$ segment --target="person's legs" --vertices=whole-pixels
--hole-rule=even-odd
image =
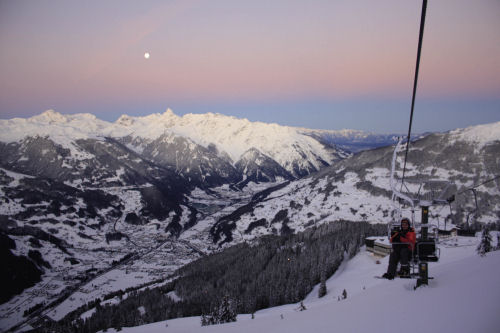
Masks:
[[[399,275],[403,276],[407,276],[410,275],[409,262],[411,251],[406,247],[405,247],[400,250],[400,255],[401,269],[399,273]]]
[[[397,266],[400,259],[400,252],[398,247],[394,247],[390,254],[389,263],[388,267],[387,272],[388,275],[394,277],[396,274]]]
[[[410,250],[406,247],[405,247],[400,250],[400,257],[401,265],[408,266],[409,262]]]

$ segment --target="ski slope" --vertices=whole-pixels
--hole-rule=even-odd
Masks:
[[[363,249],[351,260],[343,263],[339,269],[327,282],[328,295],[318,300],[318,285],[304,300],[307,311],[298,311],[299,304],[287,305],[263,310],[255,313],[255,320],[248,314],[238,315],[238,322],[219,325],[201,327],[199,317],[176,319],[130,328],[123,328],[122,332],[128,333],[185,332],[239,332],[243,333],[264,332],[289,333],[298,332],[437,332],[443,333],[472,332],[492,333],[500,331],[500,289],[497,284],[500,273],[500,251],[490,252],[484,257],[479,257],[475,251],[479,238],[459,238],[441,244],[441,260],[437,263],[430,263],[429,270],[434,279],[429,281],[429,285],[414,290],[415,280],[399,279],[391,281],[373,278],[384,273],[387,266],[388,257],[384,258],[377,265],[377,259]],[[339,301],[339,296],[345,288],[348,298]],[[113,328],[106,332],[116,332]]]

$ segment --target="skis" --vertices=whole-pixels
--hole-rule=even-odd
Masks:
[[[414,278],[410,275],[396,275],[393,279],[399,278],[402,279],[409,279]],[[390,280],[382,276],[374,276],[374,278],[379,279]]]

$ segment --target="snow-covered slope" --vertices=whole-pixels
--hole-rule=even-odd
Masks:
[[[463,141],[468,142],[479,144],[481,148],[486,145],[492,142],[496,141],[500,141],[500,121],[495,123],[473,126],[468,127],[464,129],[457,129],[450,132],[450,136],[455,139],[459,141]]]
[[[456,243],[452,240],[441,244],[441,258],[439,262],[430,264],[429,273],[434,279],[429,281],[429,285],[414,290],[415,280],[397,279],[393,281],[374,279],[374,275],[380,275],[385,271],[388,261],[387,257],[381,260],[381,264],[377,264],[377,259],[363,250],[349,262],[344,263],[338,271],[327,281],[327,296],[317,299],[317,286],[304,301],[306,311],[298,311],[299,304],[286,305],[257,312],[254,319],[248,314],[239,315],[237,322],[219,325],[201,327],[199,317],[178,319],[130,328],[123,328],[123,333],[190,332],[240,332],[244,333],[263,332],[287,333],[302,332],[406,332],[410,333],[433,332],[453,333],[470,332],[495,333],[500,325],[500,310],[498,280],[500,273],[500,251],[488,253],[486,257],[480,257],[474,252],[479,238],[459,238]],[[338,300],[344,289],[347,293],[347,299]],[[112,328],[106,332],[116,332]]]

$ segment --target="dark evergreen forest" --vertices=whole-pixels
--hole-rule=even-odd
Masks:
[[[165,285],[151,289],[121,291],[108,295],[107,298],[129,294],[119,304],[100,306],[98,301],[86,305],[70,314],[59,322],[48,324],[39,330],[43,332],[94,332],[111,327],[118,328],[143,324],[167,319],[207,314],[225,299],[229,298],[235,302],[238,313],[251,313],[264,308],[301,301],[322,278],[329,277],[335,272],[344,259],[353,257],[364,243],[364,237],[385,234],[387,225],[371,225],[365,222],[334,222],[317,227],[310,228],[300,233],[280,236],[268,235],[250,243],[243,243],[224,249],[219,252],[199,259],[177,270]],[[82,313],[94,307],[96,311],[91,317],[85,320],[79,319]],[[174,301],[166,294],[173,291],[182,301]],[[139,309],[142,305],[146,312],[142,315]]]

